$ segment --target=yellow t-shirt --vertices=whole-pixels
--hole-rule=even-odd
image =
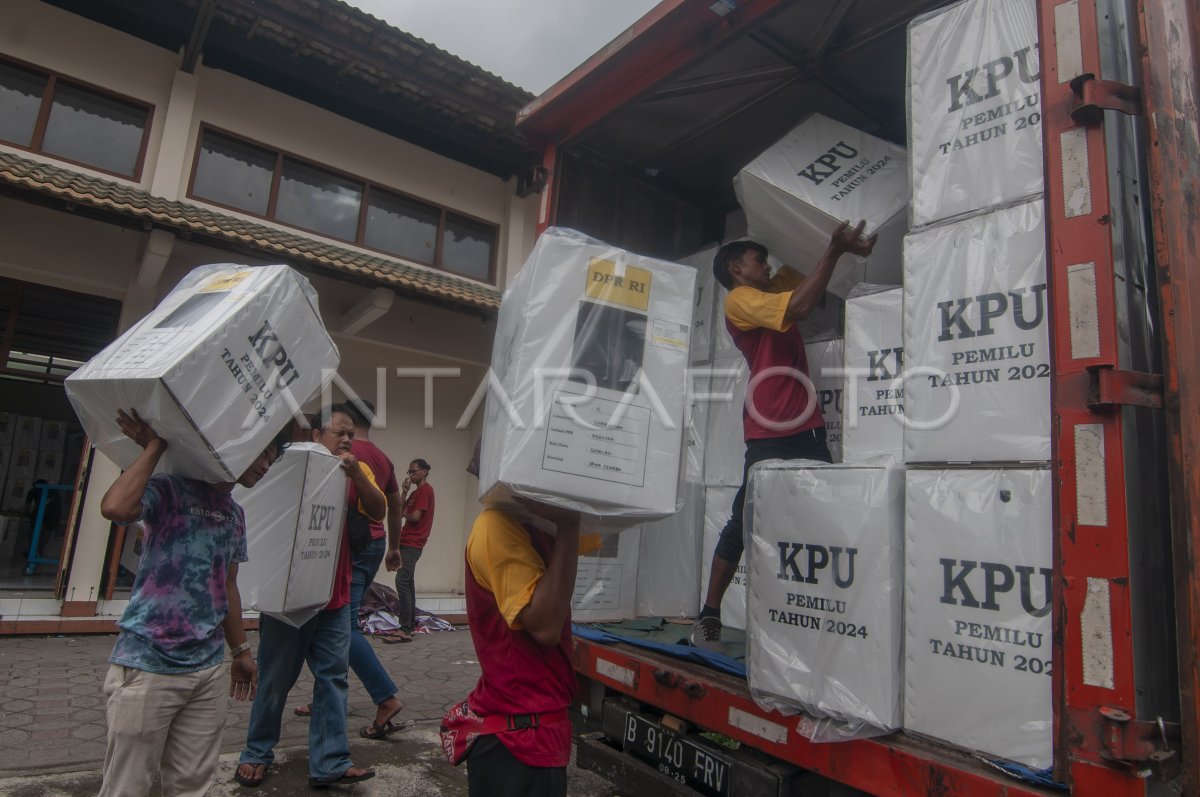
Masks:
[[[378,489],[378,485],[371,469],[363,462],[359,460],[358,464],[361,470],[366,476],[372,485]],[[358,511],[373,521],[382,522],[384,517],[374,518],[369,515],[365,509],[361,499],[358,502]]]
[[[501,614],[511,629],[521,630],[517,617],[531,599],[537,583],[545,571],[545,563],[534,548],[524,527],[507,513],[496,509],[485,509],[475,520],[467,542],[466,551],[467,563],[476,582],[494,595]]]
[[[743,331],[758,328],[764,328],[782,332],[791,327],[793,322],[786,320],[785,315],[791,292],[803,282],[804,277],[789,267],[784,265],[771,280],[769,290],[762,290],[745,285],[735,287],[728,295],[725,305],[725,316],[739,329]]]
[[[517,617],[530,601],[536,586],[545,571],[545,563],[530,541],[529,532],[509,514],[497,509],[485,509],[475,520],[466,545],[467,563],[476,582],[494,595],[501,614],[511,629],[522,630]],[[599,535],[582,535],[580,542],[580,554],[599,550]]]

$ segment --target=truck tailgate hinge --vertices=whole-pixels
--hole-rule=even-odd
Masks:
[[[1090,379],[1088,390],[1087,403],[1092,410],[1114,409],[1120,406],[1134,406],[1160,409],[1164,408],[1164,384],[1162,375],[1149,373],[1116,369],[1109,366],[1094,366],[1088,368]]]
[[[1153,721],[1135,720],[1125,710],[1103,706],[1099,710],[1102,726],[1103,756],[1108,760],[1131,767],[1139,777],[1149,777],[1152,768],[1156,768],[1166,777],[1164,770],[1178,765],[1177,747],[1180,739],[1181,729],[1178,723],[1166,722],[1160,717]]]
[[[1089,125],[1098,123],[1102,120],[1103,110],[1114,110],[1130,115],[1143,115],[1141,88],[1113,81],[1099,80],[1093,73],[1084,73],[1071,80],[1069,86],[1080,102],[1071,110],[1071,117],[1078,125]]]

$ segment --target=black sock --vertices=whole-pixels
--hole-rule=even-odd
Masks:
[[[703,606],[699,615],[699,619],[703,619],[707,617],[714,617],[719,620],[721,616],[720,608],[711,608],[706,605]]]

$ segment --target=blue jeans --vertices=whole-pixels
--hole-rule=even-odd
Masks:
[[[402,546],[399,549],[403,566],[395,575],[395,585],[399,600],[398,622],[401,628],[411,633],[415,627],[415,567],[423,552],[423,548]]]
[[[339,609],[322,611],[298,629],[265,615],[261,616],[258,655],[258,690],[253,702],[247,733],[246,747],[240,756],[239,763],[271,765],[274,757],[273,749],[279,740],[282,716],[288,694],[300,674],[301,663],[306,662],[314,677],[312,715],[310,720],[308,760],[310,777],[324,779],[341,777],[352,765],[347,734],[348,655],[350,635],[348,605]]]
[[[365,592],[378,570],[386,552],[386,537],[374,541],[365,549],[354,556],[352,564],[352,576],[349,608],[351,628],[350,635],[349,665],[361,681],[376,706],[396,694],[397,687],[378,659],[371,645],[361,632],[359,621],[359,609]]]

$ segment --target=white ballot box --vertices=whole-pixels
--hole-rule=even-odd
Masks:
[[[1050,471],[1034,469],[951,469],[943,470],[911,470],[906,474],[905,617],[905,650],[904,729],[998,758],[1008,759],[1039,769],[1052,765],[1053,715],[1051,693],[1052,625],[1052,516]]]
[[[902,716],[903,474],[899,469],[774,460],[753,467],[747,497],[747,666],[750,691],[760,705],[792,713],[801,709],[814,717],[830,717],[854,726],[866,725],[885,730],[899,728]]]
[[[142,450],[122,434],[115,420],[118,410],[134,408],[170,444],[160,464],[160,471],[213,482],[235,482],[297,410],[331,380],[340,357],[319,316],[316,294],[306,278],[285,265],[250,267],[224,264],[199,267],[187,275],[155,309],[66,380],[66,392],[93,445],[122,468],[128,467]]]
[[[322,610],[331,598],[346,512],[347,480],[339,459],[318,443],[295,443],[254,488],[235,487],[234,497],[246,513],[249,561],[239,566],[238,583],[244,608],[258,611],[298,627]]]
[[[909,151],[912,180],[911,227],[918,228],[938,221],[1040,195],[1043,191],[1040,88],[1036,8],[1034,0],[967,0],[913,19],[908,28]]]
[[[865,235],[879,234],[879,242],[869,259],[845,255],[827,289],[844,298],[857,282],[898,283],[900,276],[900,243],[907,224],[906,210],[909,194],[908,165],[905,149],[819,114],[812,114],[784,137],[742,169],[734,179],[734,187],[749,223],[748,237],[767,246],[771,254],[803,274],[812,270],[825,250],[834,229],[842,221],[866,221]]]
[[[846,301],[845,314],[844,362],[847,373],[843,385],[842,461],[847,463],[903,462],[904,411],[905,404],[903,376],[905,367],[903,336],[902,289],[863,285]]]
[[[1050,356],[1043,202],[1035,201],[911,233],[906,242],[904,299],[905,403],[904,457],[907,462],[973,462],[1048,461],[1050,457]]]
[[[683,457],[689,339],[691,335],[696,269],[632,254],[569,230],[553,228],[543,233],[526,263],[505,294],[497,325],[484,425],[480,477],[480,497],[488,504],[502,503],[517,495],[580,511],[605,521],[595,529],[609,531],[676,512]]]

